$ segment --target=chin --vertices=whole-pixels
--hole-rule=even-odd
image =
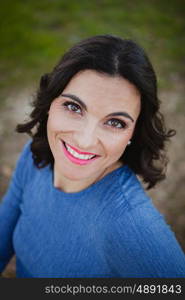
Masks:
[[[73,181],[78,181],[83,180],[88,177],[84,176],[79,176],[79,174],[74,174],[74,171],[73,174],[69,173],[67,173],[63,174],[65,178],[66,178]]]
[[[58,170],[62,176],[63,177],[67,178],[67,179],[76,181],[83,180],[87,178],[92,176],[92,173],[86,172],[88,171],[87,169],[85,173],[85,170],[78,170],[80,169],[75,170],[74,168],[70,168],[64,167],[63,169],[59,170]]]

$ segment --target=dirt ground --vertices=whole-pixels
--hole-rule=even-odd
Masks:
[[[184,127],[185,123],[185,109],[184,98],[185,86],[183,81],[176,76],[172,76],[170,85],[170,89],[160,91],[159,96],[162,101],[162,107],[168,126],[177,130],[177,134],[167,148],[168,150],[170,161],[167,172],[167,179],[161,183],[154,189],[149,192],[149,194],[152,198],[155,205],[165,217],[167,222],[171,227],[175,233],[178,240],[185,252],[185,190],[184,186],[185,180],[185,161],[184,157],[185,141]],[[35,92],[32,86],[18,91],[17,90],[10,92],[0,112],[0,141],[1,145],[0,150],[0,196],[2,197],[5,192],[16,161],[23,146],[28,139],[27,135],[15,133],[14,130],[16,124],[23,121],[28,118],[28,114],[30,110],[29,103],[32,99],[32,94]],[[13,277],[15,273],[15,256],[9,264],[3,274],[6,277]]]

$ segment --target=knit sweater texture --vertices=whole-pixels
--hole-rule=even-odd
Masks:
[[[50,166],[39,169],[34,165],[29,141],[25,146],[19,158],[7,191],[0,205],[0,272],[3,271],[12,256],[16,254],[16,276],[20,278],[42,277],[53,278],[84,278],[88,277],[95,278],[101,277],[142,278],[164,278],[185,277],[185,256],[170,227],[166,222],[163,215],[156,209],[151,200],[145,192],[137,177],[128,166],[122,166],[108,174],[97,182],[79,192],[67,193],[54,187],[53,182],[53,172]]]

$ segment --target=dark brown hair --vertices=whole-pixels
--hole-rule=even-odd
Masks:
[[[175,130],[167,130],[165,127],[163,116],[159,110],[160,106],[160,102],[157,95],[157,83],[155,73],[151,64],[143,49],[133,41],[110,35],[99,35],[83,40],[74,46],[65,54],[54,68],[52,72],[46,74],[41,77],[40,84],[36,97],[33,103],[33,109],[30,115],[30,121],[24,124],[18,124],[16,130],[19,132],[27,132],[32,138],[31,148],[35,165],[39,168],[41,168],[49,164],[53,167],[54,159],[48,143],[47,134],[47,125],[48,111],[52,101],[60,95],[73,76],[80,71],[89,69],[112,76],[121,76],[136,86],[140,93],[141,97],[141,111],[136,126],[131,145],[127,147],[120,159],[126,164],[148,184],[147,189],[151,188],[160,180],[165,179],[165,168],[167,164],[167,160],[165,152],[165,143],[169,138],[175,134]]]

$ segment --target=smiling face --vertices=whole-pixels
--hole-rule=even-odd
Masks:
[[[119,160],[133,134],[137,119],[140,112],[140,95],[135,86],[125,79],[121,77],[113,77],[90,70],[86,70],[78,73],[74,76],[58,98],[54,99],[50,107],[47,126],[48,141],[54,158],[54,185],[66,191],[78,191],[90,185],[103,176],[121,165]]]

